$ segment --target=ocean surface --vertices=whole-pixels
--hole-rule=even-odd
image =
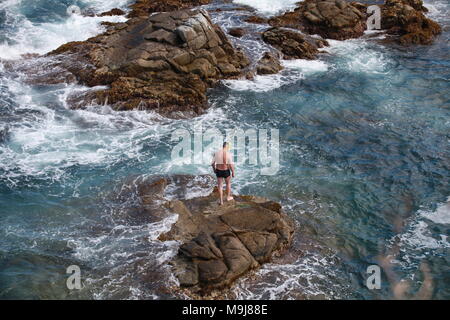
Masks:
[[[421,297],[429,299],[450,299],[450,21],[448,0],[426,0],[429,16],[442,24],[443,32],[431,46],[400,47],[381,43],[383,36],[373,32],[358,40],[330,41],[331,46],[315,61],[294,60],[282,62],[286,68],[279,75],[259,76],[254,80],[225,81],[208,93],[211,107],[208,113],[192,120],[171,120],[147,111],[116,112],[105,106],[92,106],[85,110],[70,110],[65,101],[71,91],[89,89],[76,85],[36,86],[27,84],[23,74],[3,68],[6,60],[18,60],[25,53],[45,53],[69,41],[86,39],[102,31],[101,21],[123,21],[123,17],[90,17],[66,14],[67,6],[76,5],[86,12],[102,12],[115,7],[126,8],[130,0],[0,0],[0,131],[0,190],[0,299],[162,299],[183,298],[163,289],[167,284],[177,285],[166,263],[177,252],[178,242],[157,242],[157,237],[177,219],[173,216],[156,223],[134,224],[122,218],[124,211],[133,206],[133,199],[124,200],[113,196],[134,177],[157,174],[210,174],[208,165],[184,165],[171,159],[173,131],[182,128],[254,129],[277,128],[280,132],[280,169],[274,176],[263,176],[251,165],[239,165],[234,187],[236,193],[264,196],[281,203],[298,226],[293,248],[283,257],[263,266],[254,277],[239,279],[231,293],[239,299],[392,299],[397,297],[395,287],[400,281],[407,284],[406,297]],[[213,20],[225,29],[243,25],[253,31],[233,42],[255,60],[267,49],[255,33],[268,27],[242,22],[243,11],[212,13]],[[249,5],[267,17],[291,8],[297,0],[236,0],[229,4],[213,3],[209,8]],[[370,290],[366,285],[367,267],[382,263],[381,290]],[[68,290],[66,268],[71,265],[80,266],[83,286],[82,290]],[[192,190],[188,197],[202,194],[205,190]]]

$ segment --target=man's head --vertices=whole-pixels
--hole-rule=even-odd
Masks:
[[[223,144],[223,148],[226,149],[230,148],[229,147],[229,143],[228,142],[224,142]]]

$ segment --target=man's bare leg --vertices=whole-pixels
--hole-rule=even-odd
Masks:
[[[231,177],[230,175],[227,179],[226,177],[226,185],[227,197],[227,201],[229,201],[233,200],[233,198],[231,194]]]
[[[218,190],[220,198],[220,204],[223,205],[223,178],[218,178]]]

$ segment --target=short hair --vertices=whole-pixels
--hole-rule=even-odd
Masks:
[[[224,148],[229,145],[228,142],[224,142],[223,144],[223,148]]]

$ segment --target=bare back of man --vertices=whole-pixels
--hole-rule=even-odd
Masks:
[[[229,143],[225,142],[222,149],[217,151],[214,155],[212,162],[212,166],[218,180],[218,185],[220,200],[220,204],[223,205],[223,182],[225,179],[227,196],[227,201],[232,201],[233,199],[231,192],[231,180],[235,175],[235,169],[232,157],[228,150],[229,150]]]

